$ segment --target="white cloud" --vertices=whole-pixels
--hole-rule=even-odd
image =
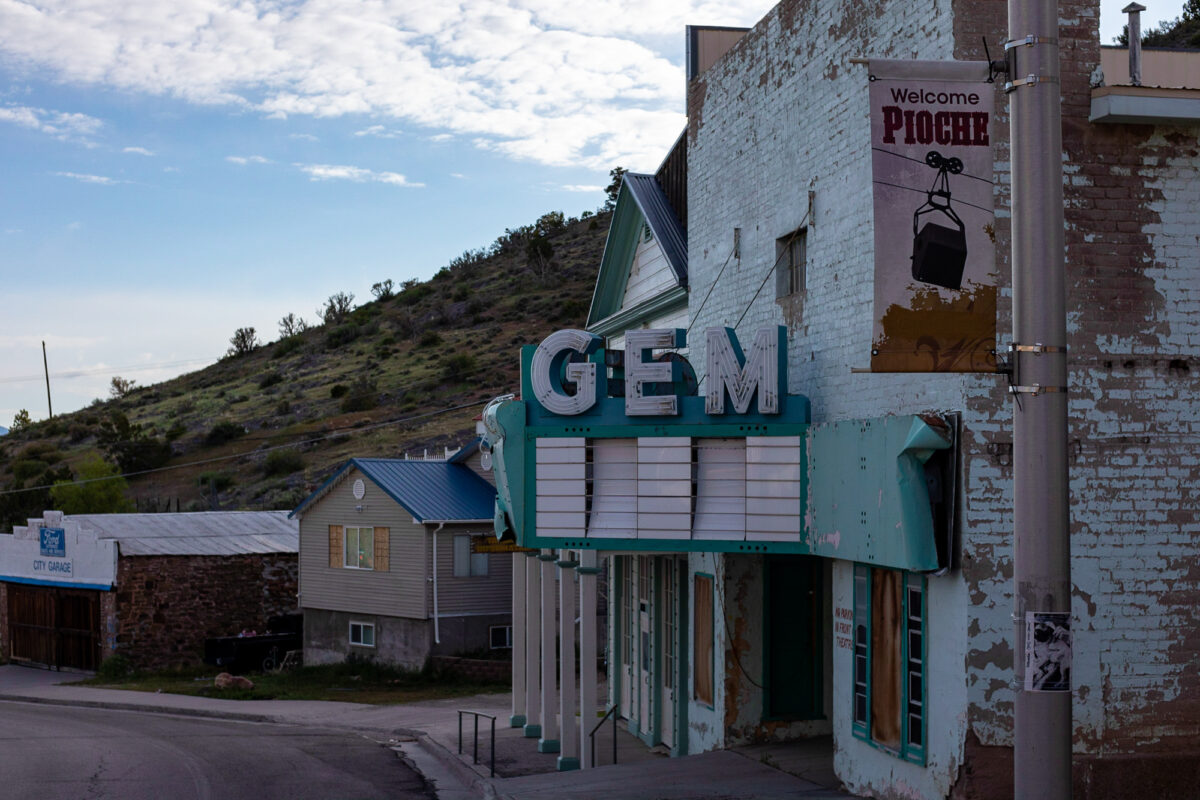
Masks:
[[[293,133],[288,135],[288,138],[299,140],[314,142],[320,141],[316,135],[301,133]]]
[[[464,174],[455,172],[454,173],[450,173],[450,176],[457,179],[465,179],[466,177]]]
[[[443,142],[452,140],[455,137],[451,134],[445,133],[441,133],[429,137],[429,140],[435,142]]]
[[[83,174],[71,172],[60,172],[51,173],[54,175],[73,179],[85,183],[104,185],[114,185],[124,182],[109,177],[89,174]]]
[[[398,138],[402,132],[397,130],[388,130],[384,125],[375,124],[361,130],[355,131],[353,135],[357,137],[362,137],[367,136],[379,138],[392,139]]]
[[[0,122],[7,122],[44,133],[63,141],[71,141],[91,146],[95,146],[89,137],[97,133],[104,125],[102,120],[81,113],[63,112],[25,106],[0,106]],[[0,21],[4,12],[0,9]]]
[[[154,152],[145,148],[136,146],[124,147],[122,151],[124,153],[141,155],[146,156],[155,156]]]
[[[569,184],[561,186],[561,189],[571,192],[579,192],[584,193],[604,191],[604,187],[597,185]]]
[[[685,24],[750,25],[772,5],[772,0],[699,0],[651,4],[629,0],[596,0],[587,4],[545,0],[465,0],[444,4],[349,0],[311,0],[284,4],[271,0],[92,0],[87,3],[42,5],[0,0],[0,54],[7,62],[63,82],[177,97],[192,103],[229,105],[275,117],[370,115],[387,131],[389,119],[462,137],[507,156],[548,164],[607,169],[618,163],[637,169],[653,169],[685,123],[681,46]]]
[[[425,184],[408,181],[404,175],[393,172],[377,172],[359,167],[340,165],[303,164],[294,164],[297,168],[309,175],[311,180],[315,181],[326,180],[348,180],[354,182],[376,182],[413,188],[422,188]]]
[[[268,159],[259,155],[253,155],[251,156],[226,156],[225,160],[232,163],[243,165],[250,163],[259,164],[267,164],[272,162]]]

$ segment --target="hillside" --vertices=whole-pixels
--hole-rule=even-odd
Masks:
[[[553,212],[530,226],[507,231],[486,251],[466,252],[427,282],[407,282],[389,297],[385,286],[378,299],[341,313],[330,309],[325,322],[163,383],[133,389],[121,397],[93,403],[89,408],[18,428],[0,440],[0,493],[0,524],[6,530],[51,506],[47,489],[28,489],[80,477],[87,461],[101,455],[129,475],[127,496],[141,510],[276,509],[294,507],[350,456],[392,457],[466,443],[473,434],[473,419],[492,396],[519,390],[519,346],[537,342],[553,329],[583,326],[608,227],[608,213],[569,221]]]

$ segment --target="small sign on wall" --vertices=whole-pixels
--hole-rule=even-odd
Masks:
[[[44,557],[66,558],[66,539],[65,530],[60,528],[39,528],[40,555]]]
[[[1026,611],[1024,690],[1040,692],[1070,692],[1073,649],[1069,612],[1044,612]]]

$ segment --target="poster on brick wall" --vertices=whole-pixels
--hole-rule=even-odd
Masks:
[[[994,241],[992,124],[994,93],[985,62],[931,62],[872,59],[869,63],[875,270],[871,370],[877,372],[994,372],[995,366],[997,272]]]

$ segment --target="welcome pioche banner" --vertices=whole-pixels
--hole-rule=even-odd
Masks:
[[[995,365],[997,275],[994,256],[992,118],[995,85],[986,82],[988,68],[984,62],[869,61],[875,264],[874,323],[870,369],[880,372],[994,372]]]

